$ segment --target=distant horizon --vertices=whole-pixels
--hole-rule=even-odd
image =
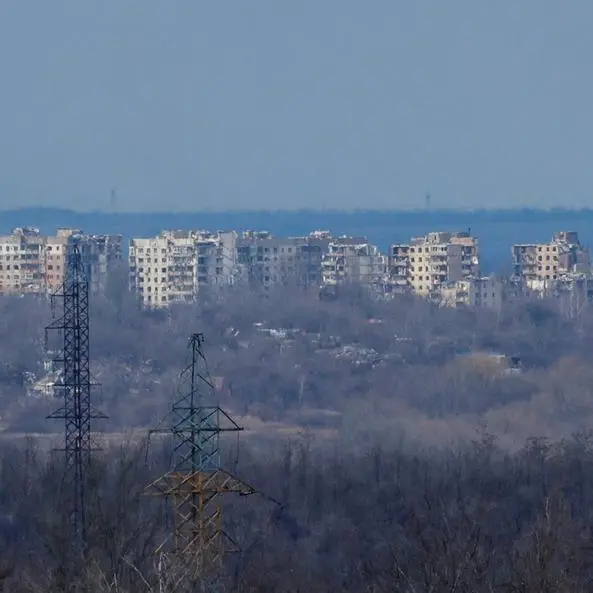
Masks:
[[[214,209],[210,208],[192,209],[162,209],[140,210],[94,209],[80,209],[68,207],[45,205],[28,205],[19,207],[0,208],[0,213],[11,213],[31,211],[45,211],[60,212],[87,215],[95,214],[106,215],[151,215],[210,214],[217,215],[221,214],[262,213],[278,214],[321,213],[338,213],[343,214],[372,213],[435,214],[469,214],[492,213],[506,213],[515,212],[548,214],[563,213],[593,213],[593,206],[572,207],[566,206],[535,207],[529,206],[501,207],[488,207],[470,208],[466,207],[430,208],[408,208],[404,207],[390,208],[381,207],[349,208],[324,207],[282,208],[236,208]]]

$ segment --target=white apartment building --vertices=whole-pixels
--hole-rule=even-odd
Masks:
[[[15,234],[0,237],[0,293],[5,294],[11,294],[21,291],[21,272],[20,268],[21,254],[21,237]]]
[[[14,228],[10,235],[0,237],[0,293],[5,294],[44,293],[60,286],[62,281],[64,265],[63,261],[54,261],[54,253],[62,253],[56,243],[61,243],[60,237],[48,237],[41,234],[39,229],[32,227]]]
[[[467,232],[460,233],[440,232],[432,232],[423,237],[412,238],[410,243],[391,245],[388,264],[389,282],[394,291],[405,292],[409,291],[419,295],[428,296],[440,290],[443,285],[466,278],[479,276],[479,244],[477,238],[473,237]]]
[[[143,306],[151,308],[158,307],[166,307],[173,303],[187,303],[195,301],[199,291],[209,287],[223,287],[233,283],[236,265],[236,232],[211,233],[206,231],[183,231],[163,231],[157,237],[132,239],[130,243],[129,256],[130,289],[138,295]]]
[[[503,298],[503,284],[501,279],[493,276],[479,277],[478,278],[470,277],[454,281],[448,282],[441,286],[440,291],[434,295],[442,306],[455,307],[480,308],[498,311],[502,310]]]
[[[371,286],[382,284],[384,280],[386,269],[385,257],[381,254],[376,246],[369,243],[367,239],[362,237],[342,237],[333,238],[329,243],[328,251],[323,257],[321,264],[323,286],[332,286],[345,283],[353,283]]]

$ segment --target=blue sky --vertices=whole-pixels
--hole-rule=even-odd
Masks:
[[[37,204],[85,209],[109,207],[111,188],[116,188],[118,209],[129,210],[344,207],[406,208],[423,206],[425,194],[430,191],[433,207],[593,206],[593,3],[589,0],[300,0],[204,1],[196,0],[0,0],[0,208]]]

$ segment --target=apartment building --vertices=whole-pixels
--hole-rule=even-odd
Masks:
[[[301,287],[318,286],[322,280],[321,272],[323,257],[327,253],[330,242],[330,233],[326,231],[315,231],[304,237],[277,238],[267,231],[245,231],[237,241],[238,281],[246,286],[262,287],[266,289],[275,286],[297,286]]]
[[[158,236],[150,238],[135,238],[130,241],[129,259],[130,289],[138,295],[144,307],[166,307],[173,303],[187,303],[195,301],[199,291],[212,287],[223,287],[233,283],[236,269],[236,240],[237,236],[235,232],[223,232],[211,233],[207,231],[175,230],[161,232]]]
[[[214,288],[227,287],[234,284],[237,268],[237,232],[204,233],[196,240],[197,258],[197,281],[199,287],[205,287]]]
[[[13,294],[21,292],[21,259],[23,239],[22,233],[18,232],[22,229],[15,229],[11,235],[3,236],[0,237],[0,293],[5,294]]]
[[[162,236],[148,238],[135,238],[131,240],[129,248],[129,282],[130,290],[138,296],[143,306],[148,307],[156,307],[167,306],[168,302],[169,272],[169,240]]]
[[[60,236],[60,232],[54,237],[42,235],[36,227],[20,227],[14,229],[10,235],[0,237],[0,294],[24,294],[31,293],[40,294],[56,290],[61,286],[65,264],[65,249],[66,239]]]
[[[392,245],[389,250],[388,263],[389,284],[394,292],[412,292],[420,295],[427,296],[439,291],[441,287],[449,283],[471,277],[475,278],[479,277],[479,241],[468,232],[431,232],[424,236],[412,238],[409,243]]]
[[[580,243],[577,232],[556,232],[549,243],[516,244],[512,246],[513,282],[521,289],[528,292],[532,291],[541,292],[548,285],[552,286],[554,281],[565,275],[590,273],[590,262],[588,249]]]
[[[114,264],[121,262],[121,236],[97,235],[84,234],[78,229],[62,228],[53,236],[42,235],[38,229],[33,227],[14,228],[10,235],[0,237],[0,294],[25,294],[30,293],[39,294],[55,292],[61,288],[64,278],[67,262],[68,247],[75,238],[82,247],[82,252],[89,279],[91,292],[98,292],[104,288],[108,274]]]
[[[123,235],[95,234],[86,234],[79,232],[74,232],[70,229],[59,229],[57,235],[59,239],[61,234],[67,237],[66,250],[75,240],[80,249],[83,264],[86,268],[90,291],[94,294],[103,293],[107,287],[110,274],[123,265]]]
[[[371,286],[382,285],[385,279],[386,267],[386,260],[375,245],[370,244],[366,237],[350,237],[342,236],[331,240],[328,247],[328,251],[322,259],[322,285],[327,286],[333,286],[345,283],[353,283]]]
[[[537,278],[529,280],[528,285],[522,292],[538,298],[547,298],[554,299],[558,304],[560,312],[567,318],[572,318],[577,316],[593,299],[593,280],[589,274],[573,272],[560,275],[555,278]]]
[[[503,283],[501,279],[493,276],[487,276],[485,277],[469,277],[454,281],[448,282],[441,286],[440,290],[435,296],[441,305],[450,307],[461,308],[487,309],[498,311],[502,310],[503,298]]]
[[[67,248],[71,236],[75,234],[80,234],[80,229],[60,228],[57,231],[55,236],[46,236],[44,249],[45,277],[46,290],[51,293],[55,293],[61,288],[64,278],[67,261]]]

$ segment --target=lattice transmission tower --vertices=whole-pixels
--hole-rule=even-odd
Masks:
[[[245,495],[255,494],[257,490],[221,468],[220,438],[222,433],[244,430],[218,405],[215,389],[211,381],[202,347],[204,334],[194,333],[189,340],[190,362],[180,375],[182,393],[172,406],[170,413],[171,422],[168,426],[151,432],[167,432],[173,436],[173,460],[171,469],[147,487],[149,492],[170,498],[175,530],[156,551],[162,551],[168,547],[184,567],[186,577],[200,583],[203,590],[213,590],[220,578],[225,553],[239,551],[237,545],[224,529],[222,518],[222,494],[234,493]]]
[[[107,417],[94,409],[91,402],[91,391],[94,386],[91,380],[89,338],[89,281],[83,259],[80,246],[75,239],[67,245],[65,275],[61,290],[51,296],[53,322],[46,327],[46,345],[49,331],[54,330],[61,334],[63,341],[62,347],[54,362],[62,367],[62,379],[54,386],[54,395],[63,398],[63,405],[47,418],[64,420],[64,446],[58,451],[63,451],[65,460],[64,488],[63,492],[69,541],[73,548],[72,552],[79,556],[84,555],[87,541],[86,490],[91,453],[93,448],[91,426],[91,420]],[[62,313],[60,317],[55,316],[57,300],[62,300]]]

